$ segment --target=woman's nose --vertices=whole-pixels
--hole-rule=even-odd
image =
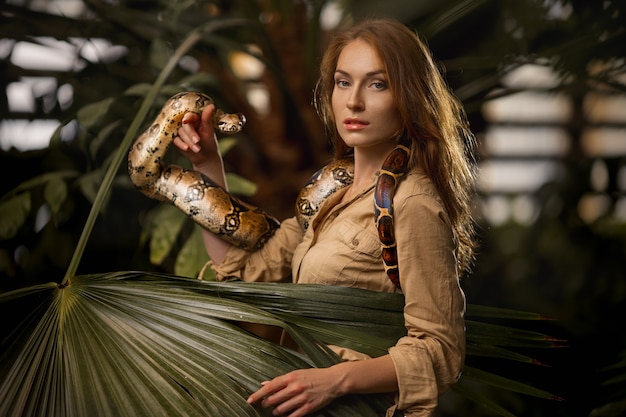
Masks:
[[[357,89],[353,89],[348,99],[346,104],[349,109],[356,110],[362,110],[364,107],[364,103],[360,94]]]

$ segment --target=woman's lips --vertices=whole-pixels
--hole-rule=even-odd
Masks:
[[[354,118],[346,118],[343,123],[344,123],[345,128],[349,130],[359,130],[364,128],[370,123],[368,122],[360,119]]]

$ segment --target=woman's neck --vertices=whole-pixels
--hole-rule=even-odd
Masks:
[[[381,167],[384,161],[392,150],[395,148],[396,144],[394,141],[390,141],[389,143],[374,147],[356,147],[354,150],[354,180],[353,184],[369,184],[372,178]]]
[[[367,147],[359,147],[354,149],[354,174],[353,181],[351,185],[344,195],[341,201],[346,201],[350,200],[371,186],[373,178],[380,169],[384,161],[395,146],[395,142],[390,142],[391,146]]]

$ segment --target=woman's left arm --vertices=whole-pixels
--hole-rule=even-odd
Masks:
[[[405,297],[404,316],[407,335],[389,349],[398,376],[398,397],[396,402],[399,409],[418,413],[431,412],[437,405],[438,397],[449,389],[458,379],[463,366],[465,351],[465,297],[461,288],[457,271],[456,246],[450,222],[442,204],[428,184],[419,182],[419,192],[415,192],[395,206],[396,225],[396,235],[401,286]]]
[[[293,417],[304,416],[327,405],[334,399],[347,394],[398,392],[397,406],[401,409],[431,410],[437,405],[437,397],[457,379],[463,362],[464,350],[464,323],[463,318],[465,302],[457,277],[453,238],[449,222],[438,200],[430,195],[419,194],[403,199],[396,209],[396,233],[402,289],[405,295],[405,306],[404,313],[407,336],[400,339],[387,355],[367,360],[343,362],[328,368],[321,368],[297,370],[263,383],[261,388],[249,397],[248,403],[274,408],[275,414]]]

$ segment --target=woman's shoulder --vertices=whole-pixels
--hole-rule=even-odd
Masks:
[[[415,167],[408,172],[400,181],[396,191],[396,196],[400,198],[407,198],[413,196],[423,196],[426,198],[431,198],[441,202],[440,197],[433,182],[424,171],[421,167]]]
[[[449,219],[443,201],[440,197],[434,184],[427,174],[421,168],[414,168],[405,175],[398,185],[394,199],[394,205],[397,209],[396,214],[404,218],[422,221],[427,216],[441,219],[444,223],[449,225]],[[417,213],[421,213],[418,217]]]

